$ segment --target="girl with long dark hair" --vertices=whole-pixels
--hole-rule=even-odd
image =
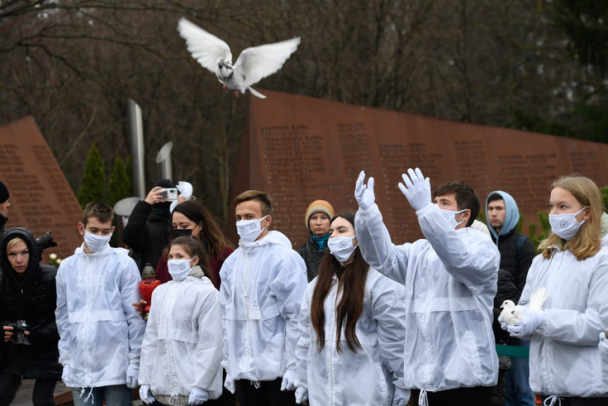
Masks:
[[[341,213],[332,218],[328,243],[330,252],[326,253],[320,265],[318,276],[308,285],[300,315],[300,337],[297,348],[298,365],[297,369],[298,378],[296,396],[297,403],[301,403],[308,398],[311,406],[363,406],[382,405],[405,406],[409,398],[409,391],[403,388],[403,346],[405,331],[402,322],[405,318],[403,287],[370,268],[363,258],[358,248],[354,225],[354,213]]]
[[[179,204],[175,208],[171,217],[172,228],[170,232],[170,241],[179,236],[187,236],[191,235],[201,241],[209,259],[210,265],[209,269],[212,276],[212,281],[219,291],[220,281],[219,272],[224,261],[233,251],[231,244],[225,238],[219,227],[203,204],[197,201],[190,200]],[[156,271],[157,279],[164,283],[172,279],[168,271],[166,254],[160,259]]]

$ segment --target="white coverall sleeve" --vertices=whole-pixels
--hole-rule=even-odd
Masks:
[[[292,250],[289,257],[286,257],[281,263],[284,268],[279,271],[277,277],[270,285],[270,289],[276,299],[281,317],[286,323],[285,352],[287,370],[295,370],[296,366],[296,356],[295,352],[300,333],[298,322],[298,318],[300,311],[302,302],[308,283],[306,273],[306,267],[304,261],[296,252]]]
[[[480,237],[478,241],[471,244],[464,241],[461,234],[451,227],[450,223],[445,220],[436,204],[430,204],[417,212],[421,230],[450,275],[463,284],[475,295],[487,282],[497,275],[500,263],[500,255],[496,246],[490,239]]]
[[[60,264],[56,277],[56,290],[57,294],[55,315],[56,319],[56,323],[60,339],[58,343],[59,355],[59,363],[64,365],[70,360],[70,349],[69,324],[66,287],[64,279],[65,271],[65,266]]]
[[[299,316],[299,328],[300,334],[296,348],[297,366],[296,370],[297,374],[296,387],[302,387],[308,390],[307,375],[307,365],[309,346],[311,345],[310,332],[310,301],[311,295],[308,289],[310,289],[310,285],[306,292],[303,300]]]
[[[122,283],[120,292],[124,311],[126,315],[128,326],[129,354],[128,356],[130,364],[139,364],[140,355],[143,338],[146,326],[145,322],[133,306],[132,303],[138,303],[141,299],[141,295],[139,289],[139,283],[141,279],[139,271],[135,262],[130,257],[126,264],[126,268],[123,274]]]
[[[372,288],[372,316],[376,323],[377,327],[378,346],[383,363],[393,375],[393,383],[402,389],[406,389],[403,381],[404,371],[404,355],[405,329],[404,323],[405,319],[404,290],[403,286],[399,285],[387,279],[381,278]]]
[[[389,278],[402,284],[405,284],[406,271],[411,251],[411,244],[405,244],[401,246],[396,246],[392,243],[391,238],[387,229],[383,222],[382,216],[376,203],[368,210],[359,209],[356,214],[355,222],[355,226],[358,244],[363,257],[369,265]]]
[[[230,289],[228,285],[228,281],[227,278],[221,278],[222,282],[220,286],[220,302],[221,320],[221,324],[223,335],[223,355],[221,364],[228,374],[231,372],[228,370],[229,360],[229,344],[227,332],[226,319],[226,309],[231,303]],[[223,264],[221,275],[224,271],[229,272],[226,268],[226,263]]]
[[[194,375],[193,386],[200,389],[210,392],[213,387],[213,383],[221,366],[223,353],[222,349],[223,343],[223,333],[221,327],[221,319],[219,293],[214,289],[201,298],[196,311],[198,330],[198,341],[194,357]]]
[[[151,304],[152,303],[148,316],[148,319],[142,344],[139,373],[138,381],[139,385],[151,385],[151,377],[150,375],[154,367],[155,362],[159,361],[155,359],[158,342],[158,322],[159,316],[157,315],[160,311],[160,305],[157,300],[157,289],[152,294]]]
[[[551,309],[545,310],[545,320],[542,327],[543,335],[557,341],[578,345],[589,346],[597,346],[599,342],[599,334],[603,332],[608,323],[608,300],[606,300],[606,292],[608,292],[608,263],[602,263],[598,265],[591,278],[588,287],[589,291],[586,305],[586,309],[583,313],[573,310]]]

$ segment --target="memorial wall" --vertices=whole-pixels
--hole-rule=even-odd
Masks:
[[[317,199],[329,200],[336,211],[357,209],[354,193],[355,182],[361,169],[374,178],[377,202],[394,242],[400,244],[422,237],[414,211],[397,187],[403,173],[410,167],[419,167],[425,176],[430,177],[432,189],[444,182],[454,180],[465,181],[475,188],[483,201],[492,190],[502,190],[512,194],[527,220],[534,219],[536,211],[547,210],[551,183],[556,177],[576,172],[590,177],[600,186],[608,186],[608,145],[499,128],[453,122],[299,96],[266,91],[267,99],[249,97],[248,116],[233,186],[233,197],[246,189],[257,189],[269,192],[275,204],[273,228],[284,232],[297,247],[308,238],[303,216],[309,203]],[[238,241],[231,211],[228,220],[227,232],[233,241]]]
[[[44,251],[43,263],[49,263],[49,254],[54,253],[63,258],[73,254],[75,248],[82,244],[82,239],[76,228],[82,217],[82,210],[60,167],[32,117],[28,117],[0,127],[0,180],[6,184],[10,194],[9,221],[5,227],[25,227],[32,231],[35,239],[50,230],[54,240],[59,246],[49,248]]]

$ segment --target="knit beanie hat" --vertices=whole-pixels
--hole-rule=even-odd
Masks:
[[[309,221],[311,216],[316,213],[320,212],[325,214],[329,216],[330,220],[334,217],[334,210],[330,203],[326,201],[322,200],[317,200],[310,204],[306,212],[305,219],[305,223],[307,228],[309,228]]]

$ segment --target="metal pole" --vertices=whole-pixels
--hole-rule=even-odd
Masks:
[[[173,180],[172,171],[172,160],[171,153],[173,146],[173,142],[168,142],[160,149],[156,157],[156,161],[159,175],[159,178]]]
[[[127,119],[128,121],[127,128],[131,151],[133,170],[134,194],[144,200],[147,195],[145,180],[145,151],[143,135],[143,122],[141,109],[134,100],[129,99],[127,103]]]

